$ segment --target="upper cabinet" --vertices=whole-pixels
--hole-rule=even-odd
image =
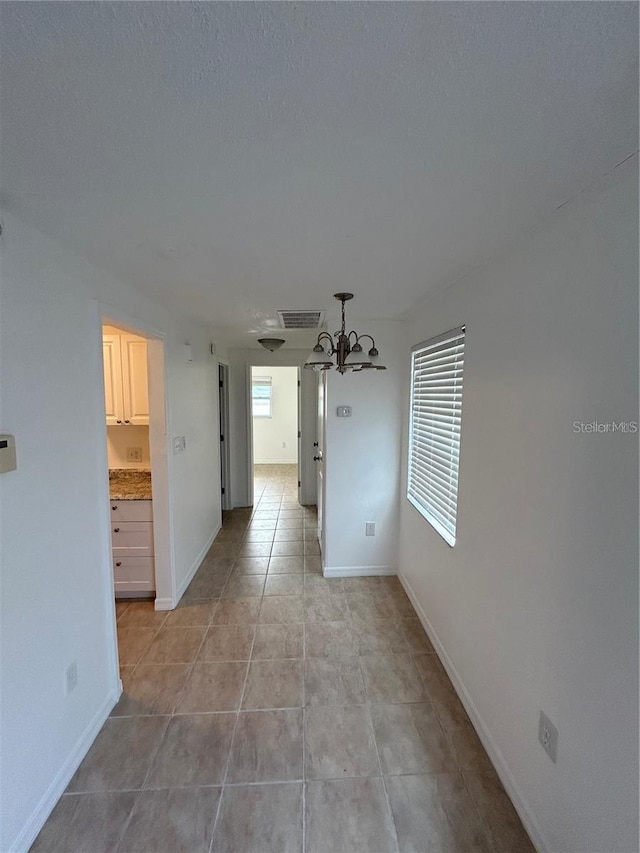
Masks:
[[[136,336],[125,334],[105,334],[103,336],[103,350],[106,420],[107,425],[149,425],[149,416],[147,369],[147,352],[146,341]]]

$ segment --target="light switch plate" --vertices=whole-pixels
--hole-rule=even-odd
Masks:
[[[4,473],[16,470],[17,466],[16,460],[15,439],[13,435],[1,434],[0,437],[0,473]]]
[[[338,406],[336,410],[337,417],[351,417],[352,411],[351,406]]]
[[[173,451],[175,455],[184,451],[186,447],[186,440],[185,436],[177,436],[173,438]]]

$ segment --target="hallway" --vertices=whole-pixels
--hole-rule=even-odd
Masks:
[[[175,612],[155,612],[150,602],[117,602],[117,616],[123,695],[31,849],[40,853],[126,853],[241,853],[434,851],[527,853],[533,849],[482,748],[397,578],[391,577],[323,579],[313,509],[298,505],[295,466],[257,466],[254,508],[227,512],[221,531]]]

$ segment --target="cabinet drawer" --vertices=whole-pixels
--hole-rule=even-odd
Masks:
[[[112,522],[118,521],[131,522],[152,521],[152,501],[138,500],[110,500],[110,514]]]
[[[113,562],[114,579],[116,591],[120,592],[126,589],[132,592],[155,590],[155,582],[154,559],[150,557],[126,557],[118,558],[114,557]]]
[[[153,547],[153,524],[149,522],[117,522],[111,524],[111,531],[112,549],[114,558],[119,557],[152,557],[154,552]]]

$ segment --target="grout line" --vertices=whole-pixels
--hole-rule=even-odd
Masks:
[[[254,625],[251,646],[249,653],[243,685],[240,695],[229,746],[229,750],[221,782],[221,788],[216,815],[212,830],[211,839],[209,847],[209,853],[211,853],[216,830],[222,805],[227,778],[239,720],[240,711],[246,688],[250,667],[250,663],[252,656],[257,630],[257,625]],[[262,595],[261,597],[260,609],[262,605]]]
[[[383,771],[375,730],[371,713],[371,703],[367,703],[365,706],[367,709],[372,736],[377,758],[379,773],[381,777],[390,820],[392,825],[396,848],[396,853],[399,853],[399,843],[394,819],[387,787]]]
[[[222,789],[221,782],[211,783],[165,786],[141,788],[111,788],[99,791],[91,790],[70,792],[62,795],[66,798],[82,797],[114,793],[142,793],[175,790]],[[345,780],[366,779],[389,779],[420,776],[465,776],[458,770],[448,770],[435,773],[422,773],[416,774],[415,769],[409,772],[393,773],[377,773],[366,775],[343,775],[332,777],[307,780],[311,783],[333,782]],[[305,781],[301,776],[294,778],[273,779],[262,781],[252,781],[226,782],[224,788],[262,787],[287,784],[300,784]],[[343,706],[347,707],[361,707],[359,706]],[[329,707],[342,707],[340,706],[325,706]]]
[[[306,755],[307,751],[306,742],[306,622],[303,620],[302,627],[302,732],[302,801],[301,805],[302,811],[302,853],[305,853],[306,847]]]

